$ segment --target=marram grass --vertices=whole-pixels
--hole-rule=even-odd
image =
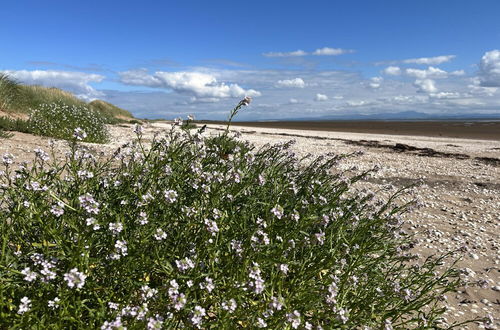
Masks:
[[[259,328],[284,329],[383,329],[432,328],[442,326],[440,297],[458,286],[457,273],[452,269],[439,270],[443,258],[415,261],[408,251],[408,237],[401,229],[401,215],[409,205],[395,205],[392,200],[381,203],[373,193],[357,194],[349,187],[369,173],[352,177],[331,172],[346,155],[299,159],[290,149],[291,143],[264,146],[260,149],[231,137],[227,131],[215,138],[174,127],[156,136],[150,146],[143,145],[140,125],[134,128],[138,140],[121,148],[108,161],[98,160],[76,142],[84,135],[82,129],[76,132],[66,162],[58,163],[45,151],[37,149],[33,166],[15,167],[11,155],[3,155],[5,171],[1,177],[0,196],[1,251],[0,258],[0,328],[30,328],[172,329],[187,328],[218,329]]]

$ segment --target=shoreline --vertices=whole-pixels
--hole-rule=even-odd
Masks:
[[[231,126],[246,127],[284,129],[314,131],[354,133],[375,134],[409,136],[432,137],[481,140],[500,141],[500,121],[477,121],[456,120],[452,121],[292,121],[244,122],[232,122]],[[228,123],[221,121],[195,121],[196,124],[202,124],[223,125]]]

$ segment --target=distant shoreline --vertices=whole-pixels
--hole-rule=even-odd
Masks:
[[[302,130],[323,131],[333,131],[344,132],[378,134],[403,135],[473,139],[500,141],[500,121],[494,120],[409,120],[403,121],[383,120],[371,120],[367,121],[353,120],[341,120],[337,121],[276,121],[232,122],[233,126],[272,128]],[[195,121],[199,124],[227,124],[223,121]]]

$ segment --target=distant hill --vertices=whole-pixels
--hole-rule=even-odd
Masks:
[[[351,114],[331,115],[311,118],[311,117],[292,118],[280,119],[275,121],[316,121],[357,120],[361,121],[382,120],[392,120],[396,121],[407,120],[500,120],[500,109],[497,113],[483,114],[468,113],[456,114],[431,114],[414,111],[408,111],[392,113],[385,113],[365,115],[361,114]],[[269,120],[261,120],[265,122]]]

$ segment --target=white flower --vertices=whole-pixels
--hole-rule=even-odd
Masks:
[[[267,327],[267,323],[261,318],[259,317],[257,320],[257,327],[260,328],[265,328]]]
[[[140,135],[143,133],[143,128],[142,126],[138,124],[134,124],[133,129],[132,129],[135,134]]]
[[[72,288],[74,287],[78,288],[82,288],[84,286],[87,276],[81,272],[78,271],[77,268],[72,268],[68,273],[64,274],[64,280],[68,282],[67,283],[68,287]]]
[[[281,219],[283,217],[284,213],[284,208],[279,205],[278,205],[271,209],[271,213],[272,213],[279,219]]]
[[[162,230],[164,229],[158,228],[156,231],[155,235],[154,233],[154,238],[159,241],[163,240],[167,238],[167,234]]]
[[[205,283],[200,283],[200,288],[202,289],[206,289],[209,293],[213,291],[214,288],[215,290],[215,285],[213,284],[213,280],[211,278],[207,277],[205,279]]]
[[[293,329],[297,329],[301,323],[300,314],[297,310],[294,310],[293,313],[288,313],[287,316],[287,321],[291,323]]]
[[[41,159],[43,161],[48,161],[50,158],[48,154],[43,150],[39,148],[35,148],[37,149],[34,149],[35,155],[36,157]]]
[[[281,264],[280,267],[280,271],[284,273],[285,275],[287,274],[289,270],[289,266],[286,264]]]
[[[116,235],[116,234],[120,233],[123,229],[123,225],[122,224],[118,222],[119,223],[110,223],[109,225],[109,229],[112,233]]]
[[[14,156],[12,154],[8,153],[6,154],[4,154],[2,158],[3,162],[3,163],[5,166],[9,165],[13,163]]]
[[[48,307],[54,309],[58,308],[59,306],[60,298],[56,297],[52,300],[49,300],[48,303]]]
[[[245,98],[244,99],[240,101],[242,105],[247,106],[251,103],[252,99],[250,96],[245,96]]]
[[[37,274],[36,272],[32,271],[31,270],[28,266],[21,271],[21,275],[22,274],[25,276],[24,279],[25,280],[29,282],[36,280]]]
[[[183,272],[189,269],[193,269],[195,266],[194,262],[189,258],[186,257],[186,258],[179,260],[177,260],[175,261],[178,268],[181,272]]]
[[[23,314],[31,309],[31,300],[27,297],[26,296],[21,299],[21,304],[20,302],[19,308],[17,313],[22,315]]]
[[[204,308],[200,306],[195,306],[194,311],[191,318],[191,322],[197,327],[198,327],[201,325],[203,317],[204,316],[206,315],[206,312]]]
[[[151,318],[148,318],[147,328],[148,330],[157,329],[162,329],[163,321],[163,319],[159,316],[157,314],[155,318],[149,317]]]
[[[236,309],[237,308],[237,304],[235,300],[233,299],[231,299],[227,302],[223,302],[222,305],[222,309],[228,311],[229,313],[233,313]]]
[[[219,232],[219,229],[216,222],[212,220],[206,219],[205,218],[204,222],[208,231],[214,236]]]
[[[74,130],[73,137],[80,141],[86,138],[87,137],[87,133],[82,129],[78,127]]]
[[[325,233],[321,232],[315,234],[315,238],[319,245],[323,245],[325,240]]]
[[[175,190],[166,190],[164,194],[165,198],[167,202],[172,203],[176,201],[177,199],[178,194],[177,193]]]

